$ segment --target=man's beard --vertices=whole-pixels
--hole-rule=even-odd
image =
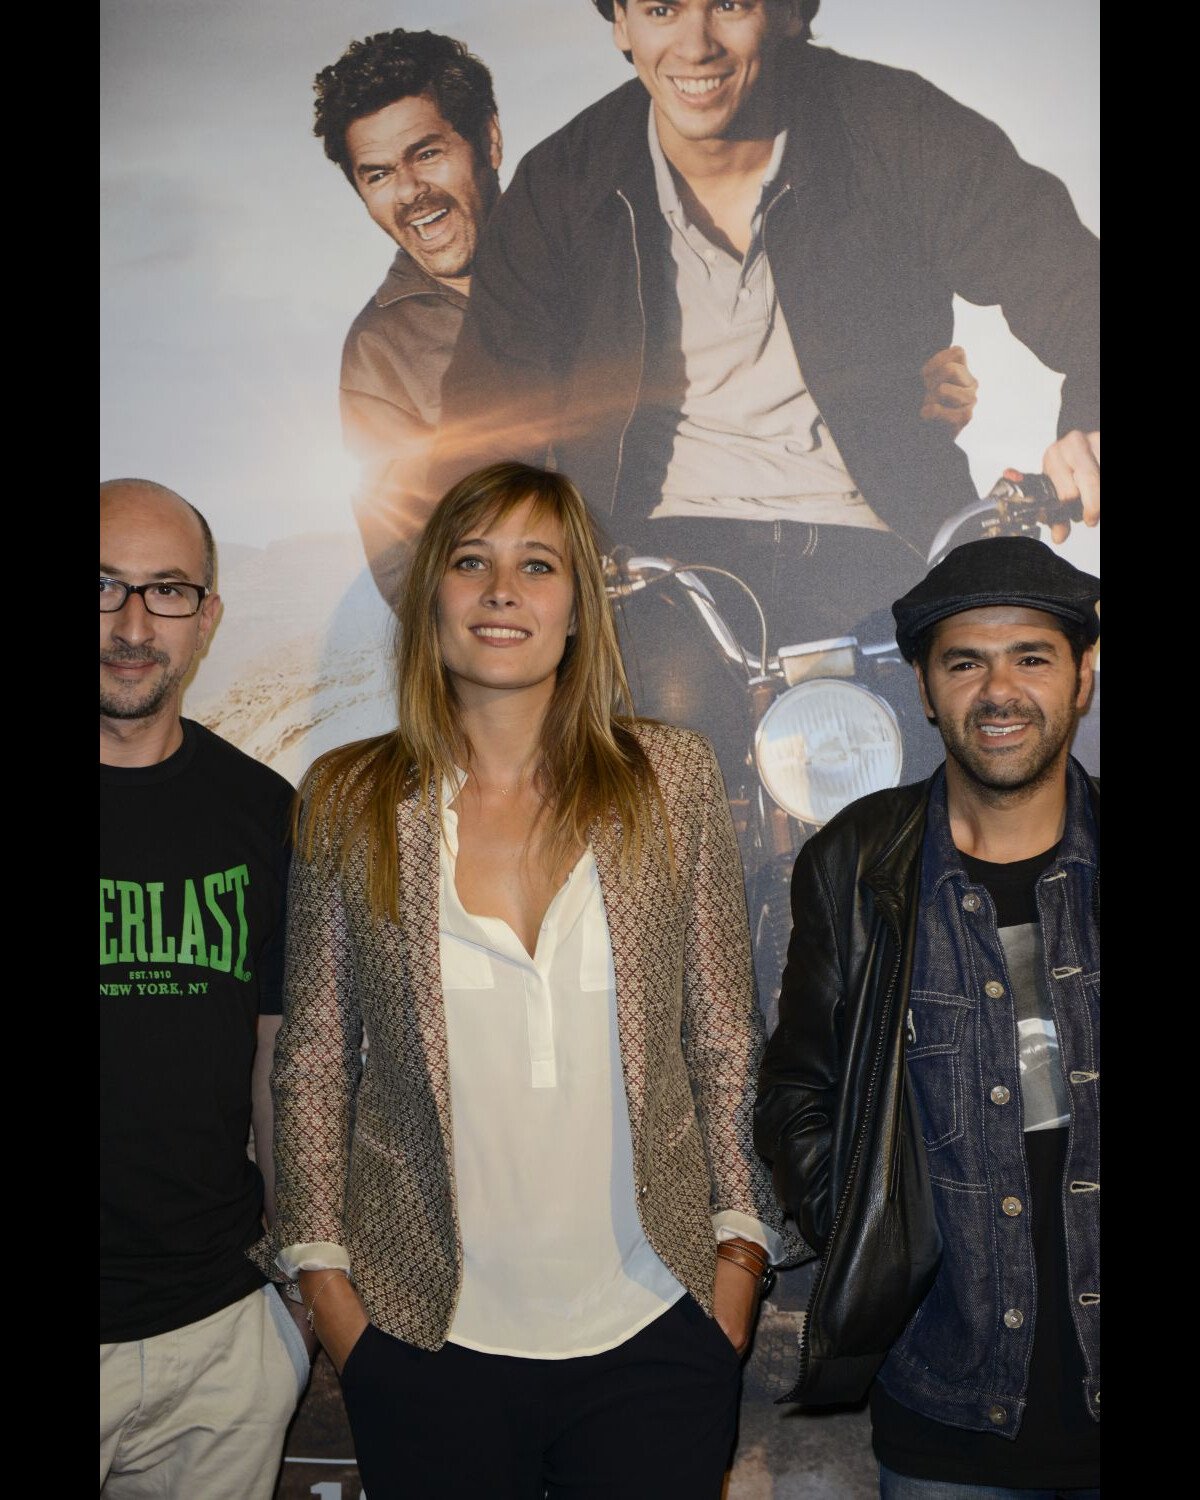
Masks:
[[[130,683],[122,692],[106,692],[102,685],[100,693],[100,714],[114,720],[135,720],[154,716],[175,689],[183,674],[171,673],[168,669],[157,682],[138,686]],[[119,665],[126,663],[153,662],[165,668],[171,667],[169,654],[147,648],[115,647],[100,653],[101,664]],[[139,698],[129,696],[138,692],[145,695]]]
[[[451,279],[469,275],[478,236],[470,231],[471,216],[468,209],[454,197],[444,191],[430,191],[424,195],[421,202],[398,216],[397,226],[403,248],[429,275]],[[445,244],[427,245],[411,221],[443,209],[449,214],[457,213],[466,231],[465,238]]]
[[[1016,792],[1029,793],[1049,779],[1054,773],[1065,746],[1069,745],[1078,717],[1073,705],[1051,719],[1034,703],[1006,704],[1003,708],[987,703],[974,706],[961,729],[956,722],[948,732],[946,718],[938,716],[935,720],[948,754],[972,783],[982,791],[1001,797]],[[1021,747],[1011,756],[989,754],[975,745],[971,738],[983,722],[1002,723],[1027,723],[1036,735],[1034,743]]]

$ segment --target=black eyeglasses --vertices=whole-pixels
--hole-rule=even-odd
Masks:
[[[206,587],[194,583],[172,580],[158,580],[138,585],[132,585],[119,580],[100,576],[100,612],[117,612],[123,608],[131,594],[140,595],[147,611],[154,615],[180,618],[195,615],[209,591]]]

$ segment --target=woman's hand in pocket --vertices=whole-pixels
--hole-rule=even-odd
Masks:
[[[739,1355],[744,1355],[750,1343],[758,1303],[759,1281],[740,1266],[718,1258],[714,1283],[713,1310],[715,1319]]]
[[[301,1271],[299,1281],[306,1308],[312,1309],[313,1327],[320,1342],[340,1376],[351,1351],[368,1324],[369,1319],[362,1302],[345,1273],[335,1270]]]

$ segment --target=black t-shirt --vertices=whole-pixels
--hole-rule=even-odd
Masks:
[[[257,1017],[280,1012],[290,789],[286,781],[198,724],[185,720],[183,745],[163,763],[138,769],[101,766],[99,1026],[100,1042],[100,1342],[147,1338],[211,1315],[264,1283],[244,1252],[261,1234],[262,1180],[247,1152]]]
[[[1100,1425],[1089,1417],[1083,1392],[1085,1370],[1072,1319],[1061,1198],[1070,1111],[1058,1061],[1051,1006],[1035,979],[1042,955],[1035,888],[1038,876],[1053,862],[1056,847],[1030,859],[999,865],[962,856],[969,880],[986,888],[993,900],[1017,1013],[1020,1036],[1021,1084],[1037,1294],[1037,1313],[1021,1427],[1014,1440],[925,1418],[892,1397],[878,1380],[873,1384],[870,1397],[874,1451],[884,1466],[911,1477],[1017,1488],[1079,1488],[1100,1486]]]

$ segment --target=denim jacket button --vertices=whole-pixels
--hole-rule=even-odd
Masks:
[[[969,912],[977,912],[982,904],[979,895],[974,892],[967,892],[963,897],[961,902],[963,909]]]
[[[984,984],[984,991],[987,996],[994,999],[1002,998],[1005,993],[1005,988],[1003,984],[996,980],[991,980]]]
[[[996,1425],[1003,1425],[1007,1418],[1006,1410],[1002,1407],[998,1406],[994,1406],[989,1409],[987,1414],[989,1421]]]
[[[1005,1311],[1003,1316],[1003,1320],[1006,1327],[1013,1330],[1018,1329],[1023,1325],[1024,1317],[1023,1313],[1020,1309],[1010,1308]]]
[[[1006,1216],[1015,1217],[1021,1214],[1023,1210],[1023,1205],[1021,1201],[1017,1196],[1009,1195],[1003,1198],[1001,1204],[1002,1211]]]
[[[989,1097],[994,1104],[999,1105],[1005,1105],[1011,1100],[1011,1094],[1008,1088],[1002,1085],[997,1085],[991,1089]]]

